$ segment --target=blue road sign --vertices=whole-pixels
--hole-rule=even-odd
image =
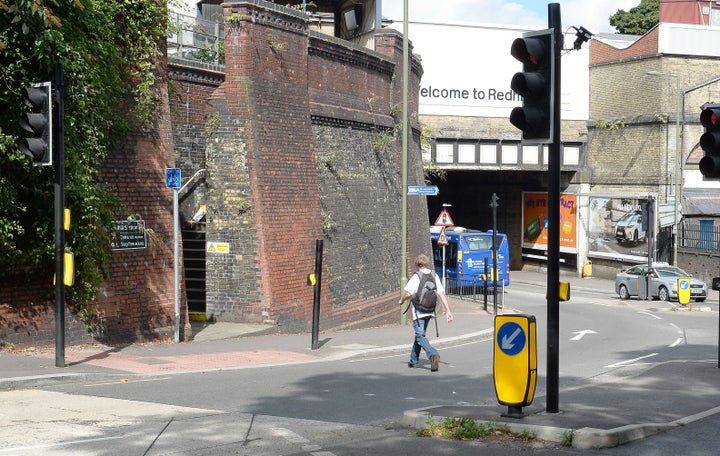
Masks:
[[[169,188],[177,189],[181,188],[181,168],[166,168],[166,187]]]
[[[498,329],[496,337],[496,342],[503,353],[509,356],[513,356],[518,354],[524,349],[526,342],[526,335],[522,328],[518,323],[512,322],[506,322]]]
[[[433,196],[438,195],[439,191],[438,186],[408,186],[407,193],[409,195],[429,195]]]

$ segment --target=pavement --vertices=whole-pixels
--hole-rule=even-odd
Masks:
[[[185,343],[130,344],[122,346],[90,345],[65,347],[65,367],[56,367],[54,346],[0,351],[0,391],[41,387],[55,384],[113,378],[126,378],[218,369],[239,369],[295,363],[320,362],[409,351],[411,331],[402,325],[350,331],[320,332],[315,349],[310,334],[282,335],[265,325],[193,322],[193,340]],[[531,433],[540,439],[581,449],[613,447],[696,421],[720,412],[720,372],[716,360],[657,363],[623,377],[621,387],[617,378],[595,379],[581,386],[560,390],[561,410],[557,413],[545,413],[546,398],[536,395],[531,405],[522,408],[522,418],[505,417],[508,408],[495,403],[431,407],[406,411],[401,420],[402,425],[419,429],[427,426],[429,420],[438,422],[447,417],[468,417],[519,433]],[[436,348],[468,341],[493,339],[493,316],[492,295],[487,312],[479,302],[452,296],[450,300],[455,320],[451,325],[443,324],[440,338],[431,337]],[[611,299],[614,295],[613,281],[599,278],[581,278],[561,271],[561,280],[570,283],[571,291],[586,290]],[[545,288],[546,276],[543,270],[511,272],[512,284],[525,284]],[[649,309],[671,304],[648,301],[632,301],[634,305],[647,305]],[[710,305],[690,304],[687,309],[710,311]],[[711,291],[708,303],[718,303],[718,291]],[[500,311],[508,314],[514,310],[506,308]]]

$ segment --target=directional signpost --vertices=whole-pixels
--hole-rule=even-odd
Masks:
[[[437,186],[413,186],[411,185],[407,187],[407,195],[422,195],[435,196],[439,194],[439,190]]]
[[[179,291],[179,208],[179,190],[181,187],[181,168],[166,168],[166,187],[173,189],[174,247],[174,342],[179,343],[180,326]]]
[[[522,408],[531,404],[533,400],[537,378],[537,362],[536,321],[534,316],[519,314],[515,315],[496,315],[494,322],[495,338],[493,364],[493,375],[496,394],[499,404],[508,406],[508,412],[502,416],[517,418],[523,417]]]

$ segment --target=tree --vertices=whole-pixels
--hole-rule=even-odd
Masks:
[[[630,9],[629,11],[619,10],[609,18],[610,25],[616,28],[619,33],[637,35],[643,35],[659,22],[659,0],[641,0],[639,5]]]
[[[156,66],[167,32],[167,10],[164,0],[0,0],[0,143],[0,284],[18,283],[15,278],[35,276],[44,278],[51,288],[54,260],[53,167],[32,167],[31,161],[18,148],[18,138],[22,136],[18,121],[22,110],[21,89],[35,83],[51,80],[55,64],[63,64],[66,85],[65,116],[66,205],[72,212],[72,228],[67,237],[67,249],[75,253],[77,279],[68,296],[79,314],[86,314],[104,275],[109,259],[109,228],[115,214],[122,211],[108,186],[101,181],[101,166],[107,152],[129,125],[141,126],[150,121],[153,106]]]

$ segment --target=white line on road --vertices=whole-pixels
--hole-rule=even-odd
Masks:
[[[576,334],[575,336],[569,339],[569,340],[573,341],[577,341],[582,339],[585,335],[592,334],[596,334],[598,333],[592,330],[588,329],[587,330],[577,331],[572,334]]]
[[[322,447],[320,445],[312,444],[308,439],[286,428],[272,428],[272,433],[281,437],[292,443],[304,444],[302,448],[304,452],[309,452],[315,456],[335,456],[332,452],[322,451]]]
[[[656,315],[652,313],[644,311],[637,312],[640,314],[646,315],[657,319],[660,320],[662,320],[662,317]]]
[[[304,437],[288,429],[284,428],[272,428],[272,434],[282,437],[288,441],[294,443],[309,443],[310,441]]]
[[[124,437],[122,436],[115,436],[111,437],[105,437],[89,439],[75,440],[56,443],[48,444],[42,444],[29,446],[0,449],[0,454],[12,453],[22,451],[41,449],[45,449],[78,444],[91,443],[110,440],[121,439]]]
[[[604,366],[606,367],[604,368],[611,368],[618,367],[636,362],[637,361],[655,356],[659,354],[660,353],[653,353],[648,355],[629,360],[619,362],[614,364]]]
[[[680,337],[682,338],[679,338],[673,343],[668,346],[670,347],[674,347],[678,345],[684,341],[684,338]]]

